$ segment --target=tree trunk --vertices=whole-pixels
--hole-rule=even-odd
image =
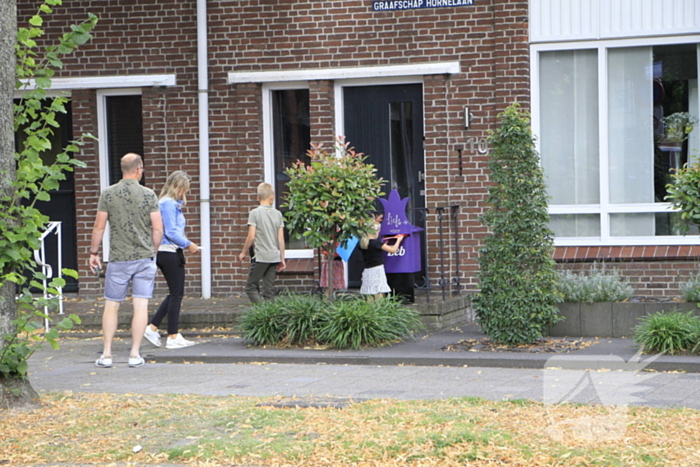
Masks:
[[[4,378],[0,377],[0,410],[15,409],[33,409],[41,406],[39,395],[35,391],[27,378]]]
[[[16,41],[17,21],[16,0],[0,0],[0,175],[0,196],[13,194],[13,183],[16,179],[14,151],[14,121],[13,100],[14,94],[16,57],[14,48]],[[27,378],[4,378],[0,377],[0,409],[30,407],[37,406],[39,403],[37,394],[32,388]],[[7,281],[0,286],[0,336],[14,332],[16,327],[11,323],[16,318],[17,310],[15,299],[15,284]],[[4,340],[0,338],[0,352],[4,346]],[[0,209],[7,211],[7,206],[0,204]],[[10,271],[2,270],[0,274],[5,274]]]
[[[327,271],[328,277],[327,279],[328,283],[327,292],[329,301],[334,301],[334,268],[333,270],[334,262],[333,260],[335,255],[336,246],[334,242],[328,244],[326,244],[325,249],[327,252]]]
[[[15,67],[16,59],[14,49],[17,25],[16,18],[16,0],[0,0],[0,175],[0,196],[7,195],[11,196],[13,192],[12,183],[15,179],[14,136],[14,121],[13,102],[15,78]],[[0,286],[0,336],[13,331],[12,321],[16,316],[15,293],[15,286],[11,283],[6,283]],[[0,203],[0,209],[7,211],[6,207]],[[0,274],[5,274],[9,271],[0,271]],[[0,349],[4,345],[0,339]]]

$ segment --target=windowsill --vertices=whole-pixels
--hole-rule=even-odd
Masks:
[[[294,258],[292,259],[286,259],[286,268],[278,274],[282,275],[313,275],[315,271],[315,262],[313,258]]]

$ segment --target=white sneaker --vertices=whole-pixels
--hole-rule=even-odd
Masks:
[[[112,357],[106,357],[102,354],[99,359],[96,360],[95,365],[98,367],[107,368],[111,368],[112,366]]]
[[[172,339],[168,336],[166,343],[166,349],[176,349],[183,348],[195,345],[195,342],[189,341],[185,339],[182,335],[178,333],[176,338]]]
[[[128,366],[131,367],[136,367],[144,365],[145,361],[144,360],[141,356],[136,356],[138,357],[129,357],[128,362]]]
[[[161,338],[160,334],[156,331],[152,331],[150,327],[150,325],[148,325],[144,333],[144,337],[152,344],[157,347],[161,347]]]

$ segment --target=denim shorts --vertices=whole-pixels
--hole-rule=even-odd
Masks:
[[[105,277],[105,288],[104,299],[119,302],[126,300],[129,283],[131,282],[132,286],[132,297],[151,299],[154,287],[154,282],[157,269],[155,258],[148,258],[134,261],[112,262],[108,262]]]

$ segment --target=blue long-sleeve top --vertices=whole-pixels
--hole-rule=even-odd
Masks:
[[[179,248],[187,248],[192,242],[188,240],[184,233],[186,224],[186,220],[182,211],[182,201],[173,199],[169,197],[165,197],[159,200],[159,205],[163,223],[164,233],[161,244],[166,245],[174,245]]]

